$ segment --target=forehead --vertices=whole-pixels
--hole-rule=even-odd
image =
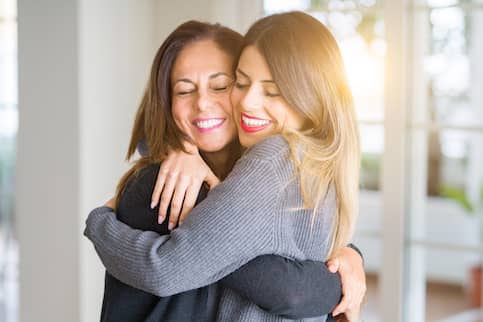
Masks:
[[[253,78],[271,78],[271,73],[265,58],[255,46],[251,45],[246,47],[243,51],[240,57],[238,68],[240,69],[250,77]]]
[[[233,58],[224,51],[219,48],[213,40],[200,40],[190,44],[181,50],[174,64],[171,78],[174,79],[181,77],[195,77],[200,74],[210,74],[220,72],[224,72],[228,74],[232,73]]]

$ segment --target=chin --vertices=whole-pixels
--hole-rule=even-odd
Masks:
[[[210,144],[202,144],[198,146],[199,150],[204,152],[207,153],[211,153],[218,152],[224,149],[229,143],[229,142],[224,143],[220,144],[221,143],[213,144],[213,142],[208,143]]]
[[[255,144],[254,140],[253,139],[248,137],[244,135],[240,135],[239,138],[240,143],[243,147],[248,148]]]

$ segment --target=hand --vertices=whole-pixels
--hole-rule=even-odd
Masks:
[[[335,317],[335,321],[338,322],[355,322],[359,321],[360,315],[360,307],[355,310],[357,311],[347,310],[347,311],[336,316]]]
[[[171,231],[179,221],[179,225],[183,222],[195,204],[202,184],[205,180],[211,188],[217,185],[220,181],[206,164],[199,154],[196,146],[186,143],[185,146],[188,152],[170,150],[167,159],[162,162],[151,200],[151,208],[155,208],[159,201],[158,223],[162,223],[166,217],[168,206],[170,206],[170,217],[168,227]]]
[[[360,317],[360,306],[359,306],[355,308],[354,309],[350,308],[343,314],[347,322],[355,322],[359,321]]]
[[[115,209],[116,204],[116,200],[115,197],[113,197],[107,201],[104,205],[105,206],[110,208]]]
[[[349,247],[345,247],[342,251],[327,262],[328,268],[332,273],[339,272],[342,284],[342,297],[341,301],[332,312],[333,316],[337,316],[343,312],[348,321],[357,321],[360,313],[360,309],[366,290],[366,279],[362,259],[359,253]]]

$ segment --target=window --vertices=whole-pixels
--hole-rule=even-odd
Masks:
[[[18,270],[17,266],[18,256],[17,246],[13,228],[14,216],[14,175],[15,153],[15,141],[18,124],[17,101],[17,38],[16,1],[1,1],[0,8],[0,71],[0,127],[0,320],[8,322],[17,321],[18,282],[17,278]]]
[[[418,2],[409,7],[407,13],[413,32],[409,38],[410,51],[413,61],[411,75],[408,79],[409,86],[408,125],[405,133],[409,143],[407,155],[409,161],[407,172],[409,179],[407,183],[408,207],[406,211],[407,229],[405,240],[409,268],[405,272],[406,293],[409,299],[419,299],[418,303],[413,300],[407,300],[405,320],[418,321],[429,320],[429,316],[439,320],[450,321],[465,314],[471,320],[480,320],[483,316],[477,309],[481,304],[481,285],[476,285],[471,272],[481,271],[483,192],[483,98],[480,92],[483,85],[483,66],[481,59],[483,52],[483,5],[474,1],[443,1],[429,0],[425,2]],[[428,294],[441,281],[456,294],[460,293],[459,300],[449,293],[446,297],[452,299],[438,305]]]
[[[335,35],[343,54],[357,109],[362,146],[360,215],[355,240],[365,255],[369,284],[368,301],[363,311],[363,321],[455,321],[463,315],[476,321],[483,319],[477,308],[481,306],[481,285],[475,285],[469,276],[481,276],[483,223],[483,82],[483,2],[467,0],[302,0],[296,1],[264,0],[265,15],[290,10],[302,10],[322,21]],[[393,142],[402,142],[399,155],[394,154]],[[390,185],[397,185],[404,188],[395,190]],[[401,84],[404,94],[397,94]]]

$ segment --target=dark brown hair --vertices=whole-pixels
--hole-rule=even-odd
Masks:
[[[153,61],[147,86],[136,115],[126,159],[130,160],[142,140],[148,148],[148,155],[141,157],[121,179],[117,187],[116,200],[116,205],[130,177],[149,164],[160,162],[167,156],[168,148],[184,150],[183,143],[185,136],[175,123],[172,115],[171,106],[172,100],[171,75],[174,64],[181,50],[191,43],[202,40],[211,40],[223,51],[233,58],[233,70],[235,69],[243,44],[243,38],[241,34],[219,24],[212,24],[191,20],[180,25],[167,37],[158,50]]]

